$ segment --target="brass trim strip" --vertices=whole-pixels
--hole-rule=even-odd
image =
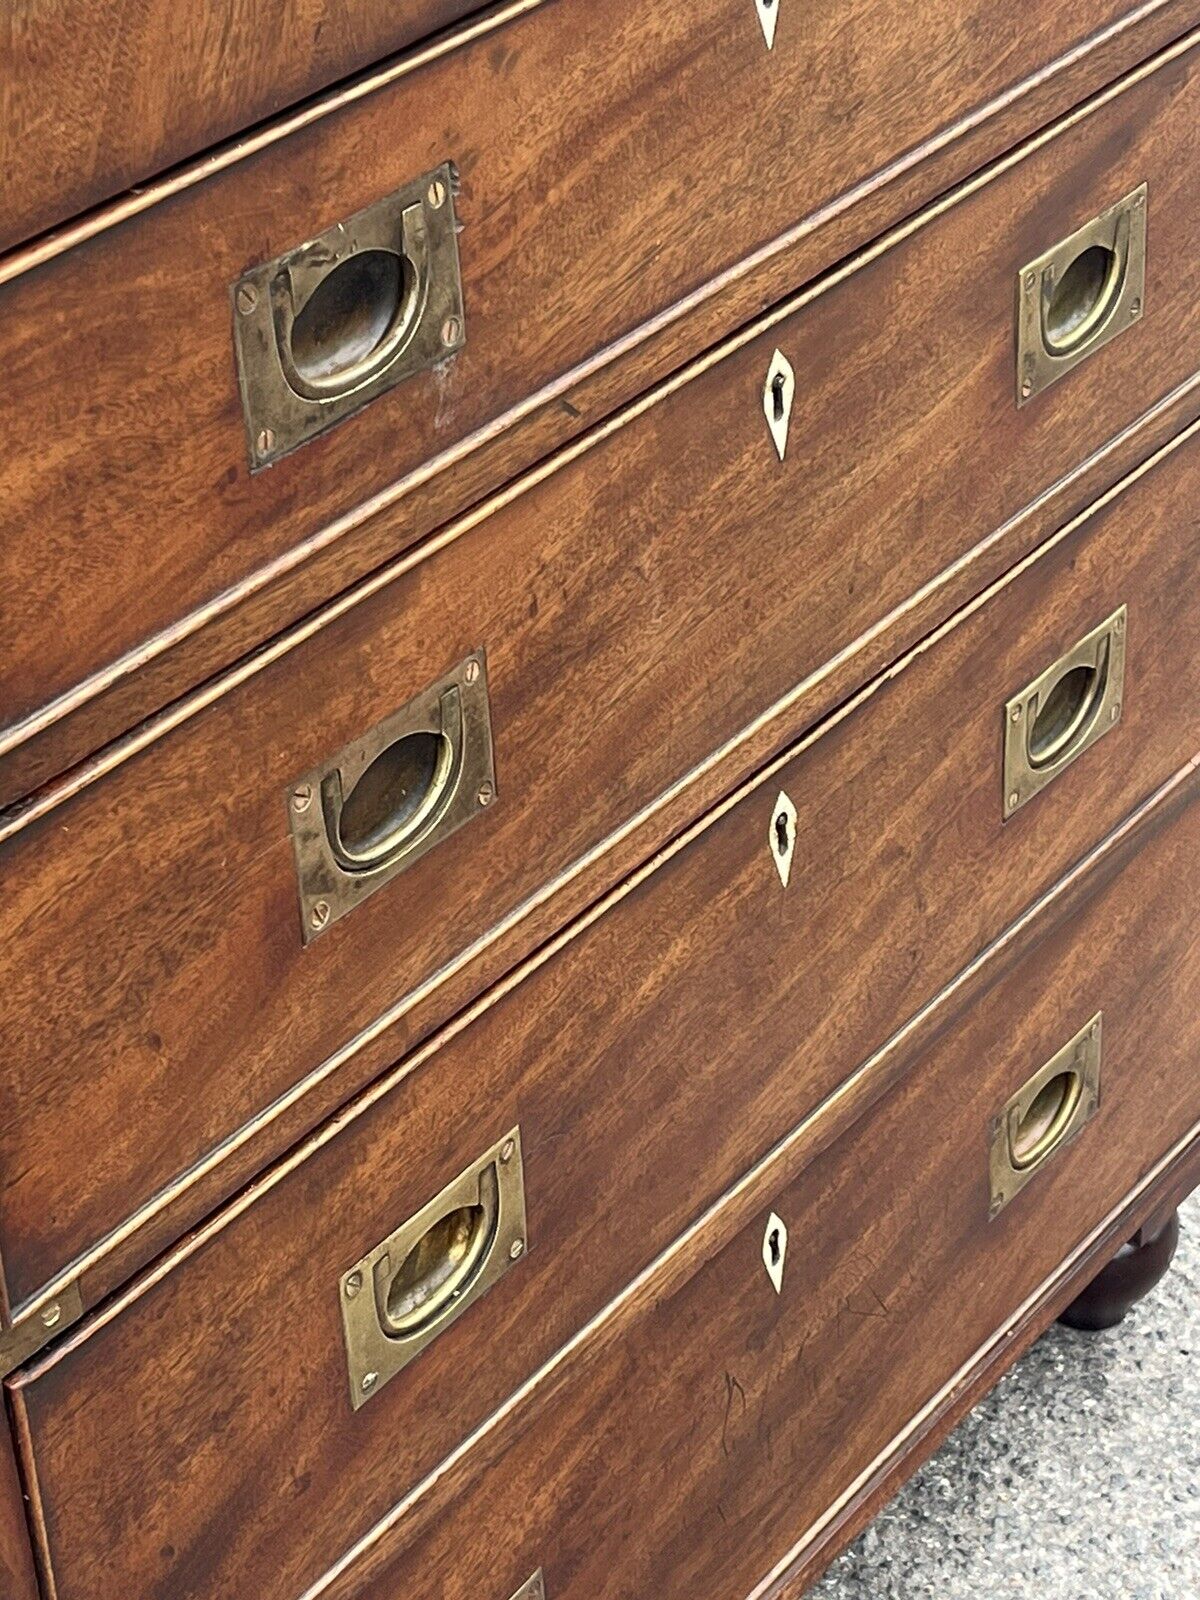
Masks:
[[[0,1379],[6,1376],[81,1319],[84,1311],[79,1278],[73,1275],[69,1280],[41,1296],[15,1319],[11,1327],[0,1331]]]
[[[132,735],[117,740],[24,803],[17,803],[0,823],[0,840],[145,748],[361,602],[623,428],[686,385],[940,217],[1200,43],[1200,27],[987,166],[752,323],[709,350],[440,530],[344,593],[338,601],[278,635],[270,648],[249,656],[150,718]],[[418,488],[685,317],[899,175],[916,163],[905,157],[814,213],[785,233],[493,420],[197,609],[0,732],[0,756],[35,737],[278,580]],[[1021,85],[1023,95],[1109,37],[1098,33],[1074,56],[1061,58],[1054,69]],[[956,125],[952,136],[917,149],[921,160],[965,135],[979,118]],[[1156,0],[1127,21],[1130,26],[1173,0]],[[988,118],[1009,102],[1003,98],[986,108]],[[527,10],[548,0],[528,0]]]

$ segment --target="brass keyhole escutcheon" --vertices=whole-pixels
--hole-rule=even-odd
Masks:
[[[1096,332],[1113,310],[1120,295],[1122,276],[1122,262],[1116,251],[1102,244],[1092,244],[1076,255],[1047,293],[1044,319],[1046,343],[1054,354],[1065,354],[1085,344]]]
[[[795,806],[786,792],[780,791],[772,817],[769,837],[772,857],[782,885],[786,889],[789,883],[796,846],[798,816]]]
[[[787,1226],[777,1213],[772,1212],[768,1219],[764,1235],[761,1260],[776,1294],[782,1294],[788,1239]]]
[[[756,11],[768,51],[773,48],[781,0],[754,0]]]
[[[1035,1166],[1054,1150],[1069,1127],[1083,1092],[1082,1080],[1078,1072],[1068,1069],[1055,1075],[1041,1087],[1024,1113],[1014,1115],[1010,1136],[1012,1164],[1021,1170]]]

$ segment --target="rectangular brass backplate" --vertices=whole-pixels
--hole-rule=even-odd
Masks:
[[[541,1568],[530,1577],[511,1598],[511,1600],[546,1600],[546,1591],[543,1573]]]
[[[1148,187],[1144,184],[1022,268],[1018,280],[1017,403],[1023,406],[1141,318],[1145,308],[1145,287]]]
[[[1099,1109],[1102,1031],[1102,1014],[1097,1014],[1080,1032],[1023,1085],[991,1123],[989,1130],[990,1216],[994,1217],[1063,1149],[1074,1140]]]
[[[249,270],[232,287],[234,338],[251,469],[259,470],[321,433],[405,379],[455,354],[465,344],[465,321],[455,217],[456,170],[449,161],[309,241]]]
[[[497,795],[484,650],[480,650],[332,758],[288,785],[287,804],[299,884],[302,938],[306,944],[493,803]]]
[[[526,1254],[528,1242],[520,1128],[515,1127],[428,1203],[342,1275],[339,1288],[347,1354],[351,1404],[357,1410],[410,1363]]]
[[[1127,607],[1121,607],[1006,703],[1004,711],[1003,814],[1007,820],[1120,721],[1123,707],[1127,630]]]

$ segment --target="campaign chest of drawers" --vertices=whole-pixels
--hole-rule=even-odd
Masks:
[[[1200,0],[1111,0],[1007,10],[973,0],[600,0],[405,0],[219,0],[184,12],[155,0],[19,0],[4,20],[0,314],[5,450],[0,466],[0,1375],[0,1598],[10,1600],[614,1600],[795,1597],[1055,1315],[1112,1323],[1167,1267],[1178,1200],[1200,1181],[1200,654]]]

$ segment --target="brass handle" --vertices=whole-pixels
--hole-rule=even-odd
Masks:
[[[420,1235],[396,1267],[389,1253],[377,1263],[375,1275],[376,1309],[382,1326],[391,1334],[410,1341],[440,1322],[448,1310],[469,1291],[488,1259],[495,1242],[499,1218],[499,1187],[494,1166],[489,1165],[478,1175],[478,1187],[465,1204],[451,1205]]]
[[[436,714],[425,727],[409,726],[370,757],[357,773],[349,762],[340,763],[321,781],[322,804],[331,850],[346,871],[375,870],[413,852],[426,833],[434,829],[458,788],[463,766],[463,718],[460,687],[451,684],[441,695]]]
[[[427,369],[461,349],[466,337],[454,208],[455,171],[448,162],[308,242],[250,270],[233,286],[234,334],[252,470],[260,469],[328,428],[407,377]]]
[[[289,816],[299,881],[303,938],[306,944],[491,804],[496,794],[485,659],[480,651],[318,768],[289,786]]]
[[[520,1131],[515,1128],[342,1276],[340,1288],[352,1404],[356,1410],[417,1356],[526,1254],[527,1244],[523,1165]]]
[[[1144,184],[1021,269],[1018,285],[1017,405],[1024,405],[1141,318],[1144,308],[1148,188]]]
[[[995,1216],[1073,1139],[1099,1108],[1102,1018],[1099,1014],[1020,1088],[990,1125],[991,1216]]]
[[[1004,720],[1004,814],[1007,818],[1036,795],[1120,720],[1123,707],[1127,617],[1127,608],[1121,607],[1005,703]]]
[[[404,207],[399,218],[398,237],[373,243],[357,240],[355,249],[331,255],[307,253],[280,266],[270,282],[276,349],[287,381],[295,393],[313,400],[350,393],[396,361],[413,335],[430,290],[430,253],[422,206],[418,203]]]

